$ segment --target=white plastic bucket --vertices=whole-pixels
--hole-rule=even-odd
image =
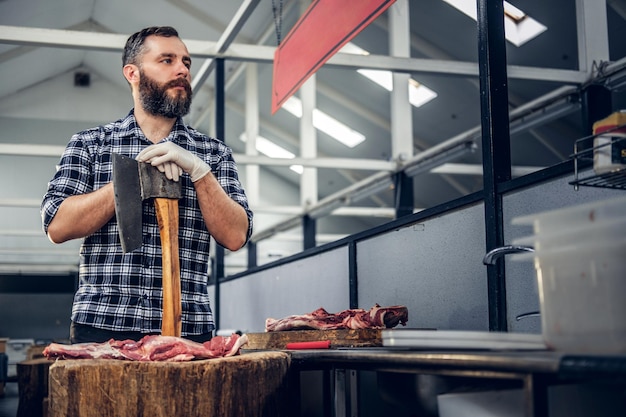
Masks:
[[[619,241],[592,244],[572,245],[558,249],[536,252],[534,259],[538,282],[543,338],[549,348],[575,353],[608,354],[626,353],[626,237]]]
[[[534,235],[513,240],[515,245],[532,245],[535,249],[534,253],[516,254],[511,257],[515,260],[533,260],[538,282],[543,339],[550,348],[571,353],[594,354],[626,354],[626,198],[622,197],[515,218],[513,224],[533,226]]]

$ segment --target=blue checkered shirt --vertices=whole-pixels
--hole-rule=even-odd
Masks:
[[[160,332],[162,307],[162,261],[159,229],[153,202],[143,201],[143,245],[130,253],[122,253],[118,227],[115,216],[98,231],[84,239],[80,249],[79,286],[74,298],[71,318],[74,322],[114,331]],[[40,208],[45,232],[61,204],[68,196],[88,193],[98,189],[112,181],[112,152],[134,158],[143,149],[152,143],[143,135],[132,110],[127,117],[112,123],[78,133],[72,137],[65,150],[56,173],[50,182]],[[210,239],[196,197],[194,186],[187,174],[182,175],[183,196],[179,201],[179,235],[183,336],[208,333],[215,328],[207,290]],[[164,141],[171,141],[193,153],[209,164],[215,177],[229,196],[246,210],[249,222],[248,239],[252,232],[252,217],[230,148],[217,139],[210,138],[187,126],[179,118],[170,134]]]

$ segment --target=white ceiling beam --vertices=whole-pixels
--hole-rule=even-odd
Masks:
[[[364,207],[348,206],[346,207],[340,207],[332,211],[332,215],[337,216],[362,217],[370,217],[395,218],[395,208],[379,207]],[[301,206],[279,206],[262,205],[258,206],[250,206],[254,213],[279,214],[284,214],[295,215],[302,214],[303,210]]]
[[[52,255],[59,256],[72,256],[77,257],[79,248],[66,249],[52,248],[44,248],[40,247],[34,248],[30,247],[28,248],[18,248],[0,249],[0,255],[32,255],[32,254],[44,256]]]
[[[245,126],[246,144],[245,148],[246,156],[254,158],[258,156],[258,152],[256,148],[259,132],[259,123],[260,119],[259,110],[259,95],[258,91],[259,87],[258,78],[258,65],[254,63],[245,64],[246,69],[245,90],[246,97],[245,102]],[[246,188],[248,191],[248,200],[251,205],[257,204],[260,200],[260,165],[249,164],[245,167],[246,173]]]
[[[322,157],[314,158],[300,158],[286,159],[272,158],[260,155],[249,155],[236,153],[234,156],[238,164],[248,164],[268,166],[281,166],[302,165],[306,167],[346,169],[350,169],[394,171],[397,167],[396,162],[371,159],[345,158],[326,158]],[[60,157],[65,149],[65,146],[41,145],[17,144],[0,144],[0,155],[25,156]]]
[[[387,70],[401,72],[407,72],[441,74],[464,76],[478,76],[478,67],[477,63],[445,60],[410,58],[406,58],[377,55],[357,55],[341,53],[337,53],[324,65],[352,68],[361,68]],[[508,78],[535,80],[552,81],[577,84],[587,81],[589,77],[588,73],[581,71],[509,65],[507,69]]]
[[[609,48],[607,12],[606,0],[576,0],[576,9],[578,44],[579,68],[589,73],[597,69],[601,63],[609,61]]]
[[[0,207],[16,207],[29,208],[27,207],[36,208],[40,208],[42,200],[38,199],[16,198],[2,198],[0,201]]]
[[[304,83],[300,88],[298,93],[302,104],[302,117],[299,119],[300,141],[299,147],[301,158],[314,160],[318,155],[317,144],[317,131],[313,124],[313,115],[316,108],[316,88],[317,74],[312,74]],[[303,172],[300,178],[300,201],[303,207],[314,205],[318,200],[318,172],[316,167],[304,166]]]
[[[218,40],[216,44],[217,53],[220,54],[224,53],[232,43],[249,17],[257,6],[260,0],[244,0],[234,16]],[[215,60],[211,58],[204,62],[198,72],[194,77],[192,83],[192,89],[194,93],[202,86],[213,70],[215,66]]]
[[[238,164],[247,164],[267,166],[280,166],[303,165],[304,167],[317,168],[354,169],[362,170],[385,171],[393,172],[398,168],[396,162],[371,159],[349,158],[326,158],[322,157],[314,158],[304,158],[300,157],[290,158],[273,158],[261,155],[256,156],[237,153],[233,155]]]
[[[391,140],[392,156],[393,160],[406,160],[413,156],[413,126],[412,109],[409,99],[409,91],[407,87],[409,84],[410,74],[395,71],[392,75],[393,88],[390,94]],[[410,29],[408,0],[398,0],[388,11],[390,23],[389,40],[389,54],[396,57],[410,57]]]
[[[32,237],[39,237],[47,239],[41,229],[27,230],[19,229],[0,229],[0,236],[8,236],[21,237],[25,236]]]
[[[65,149],[65,146],[46,145],[22,144],[11,144],[5,143],[0,145],[0,155],[27,156],[60,157]]]
[[[58,274],[78,271],[78,264],[34,264],[30,261],[25,264],[0,264],[0,272],[5,273],[33,274],[42,272],[47,274],[58,273]]]
[[[446,174],[473,175],[482,176],[483,172],[482,165],[476,164],[446,163],[430,170],[431,173]],[[511,167],[513,176],[523,176],[543,169],[546,167],[520,166]]]
[[[66,30],[79,31],[86,31],[100,33],[110,33],[110,31],[105,27],[92,20],[86,20],[79,23],[66,28]],[[0,54],[0,64],[9,61],[18,57],[26,54],[32,51],[38,47],[31,45],[29,46],[23,46],[11,49],[5,52]]]
[[[0,43],[19,45],[27,45],[41,47],[55,47],[75,49],[81,49],[101,51],[118,52],[122,51],[128,36],[129,35],[83,31],[12,26],[4,25],[0,25]]]
[[[52,47],[121,52],[128,36],[124,34],[116,34],[66,30],[35,28],[0,25],[0,44],[27,45],[43,47]],[[394,57],[378,55],[363,56],[343,53],[337,53],[324,65],[352,68],[360,68],[377,69],[404,72],[428,73],[478,77],[478,67],[476,63],[445,60]],[[274,47],[233,43],[225,52],[219,54],[217,42],[184,39],[190,53],[193,57],[208,58],[222,57],[228,59],[272,64],[274,57]],[[588,72],[580,71],[518,66],[508,66],[507,73],[510,78],[550,81],[578,84],[587,81],[589,77]]]
[[[273,241],[300,242],[302,241],[302,237],[300,234],[288,233],[279,233],[272,237]],[[316,234],[316,240],[319,242],[333,242],[341,239],[346,237],[348,235],[342,234]]]

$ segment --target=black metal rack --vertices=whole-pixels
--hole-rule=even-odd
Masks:
[[[585,146],[586,143],[601,135],[597,134],[581,138],[575,141],[573,158],[574,160],[574,180],[568,184],[574,185],[576,190],[581,186],[586,186],[604,188],[621,189],[626,190],[626,168],[622,168],[603,173],[597,173],[592,169],[584,174],[580,174],[579,165],[593,165],[594,156],[597,150],[608,146],[612,146],[616,143],[626,142],[626,137],[613,137],[613,141],[596,146]],[[626,125],[621,125],[600,134],[605,134],[616,130],[623,129]]]

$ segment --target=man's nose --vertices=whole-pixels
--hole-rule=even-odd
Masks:
[[[185,77],[189,76],[190,72],[190,70],[186,64],[184,62],[180,61],[178,63],[177,69],[177,73],[179,76],[183,76]]]

